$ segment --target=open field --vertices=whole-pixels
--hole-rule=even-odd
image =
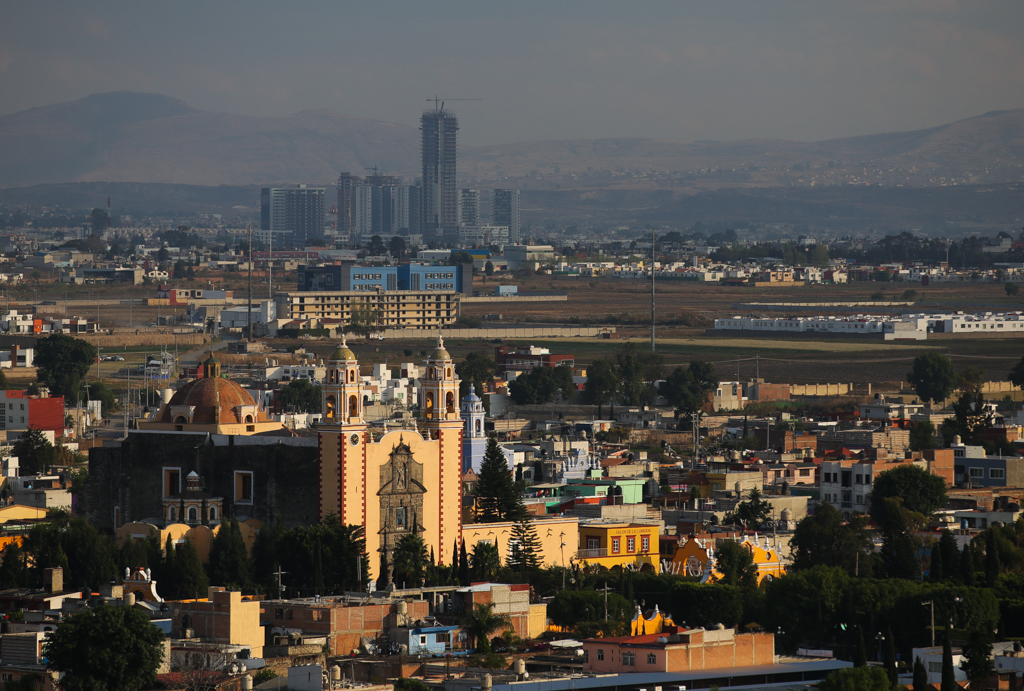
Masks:
[[[955,309],[1024,309],[1024,297],[1008,297],[1000,284],[953,284],[926,286],[898,283],[856,283],[844,286],[810,286],[769,289],[734,288],[691,282],[662,280],[657,283],[657,348],[668,368],[700,358],[714,362],[721,380],[760,376],[769,380],[797,383],[851,382],[858,384],[874,383],[898,389],[916,355],[933,349],[949,354],[958,370],[971,365],[984,369],[989,379],[1000,381],[1024,354],[1024,338],[970,338],[916,342],[886,342],[862,339],[784,340],[767,337],[719,337],[704,332],[713,318],[737,313],[734,304],[761,301],[813,302],[866,301],[879,290],[889,299],[901,299],[905,289],[917,290],[917,310],[938,310],[942,304],[959,306]],[[647,282],[602,278],[583,278],[533,275],[523,278],[476,279],[475,290],[491,293],[496,284],[516,284],[523,290],[554,290],[567,292],[568,301],[467,304],[461,309],[464,316],[492,315],[486,323],[496,326],[519,324],[614,324],[620,336],[618,340],[573,338],[507,342],[509,346],[531,344],[574,355],[579,367],[601,358],[612,357],[625,341],[634,340],[646,350],[649,339],[650,294]],[[433,348],[434,336],[424,333],[424,338],[407,341],[350,341],[366,369],[377,363],[419,362]],[[133,307],[117,305],[100,305],[101,324],[123,327],[152,323],[159,316],[182,312],[183,307]],[[112,299],[154,297],[155,286],[122,287],[104,286],[67,291],[70,298]],[[445,343],[457,361],[471,351],[492,355],[497,343],[455,338]],[[305,339],[289,341],[273,339],[269,344],[277,349],[299,344],[323,358],[335,347],[334,341]],[[101,353],[125,355],[132,363],[142,362],[146,353],[156,353],[160,349],[121,347],[101,349]],[[100,363],[100,376],[108,377],[127,363]],[[33,286],[16,287],[13,297],[35,298]],[[45,299],[63,298],[63,288]],[[238,276],[236,290],[244,290],[244,280]],[[96,317],[92,308],[82,316]],[[189,347],[178,347],[182,355]],[[265,295],[265,282],[259,292]]]

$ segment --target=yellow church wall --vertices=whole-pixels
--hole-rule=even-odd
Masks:
[[[166,546],[168,535],[175,544],[187,538],[194,545],[203,563],[208,563],[213,540],[219,532],[221,526],[190,526],[176,522],[161,529],[153,524],[137,522],[122,525],[116,532],[116,541],[120,545],[129,540],[141,541],[156,533],[162,549]],[[257,519],[249,519],[239,523],[239,529],[243,540],[250,554],[257,535],[264,525]]]
[[[0,508],[0,523],[17,522],[28,520],[41,520],[46,518],[47,509],[17,504],[12,504],[7,506]]]
[[[575,553],[579,538],[579,521],[577,517],[558,516],[549,518],[535,518],[533,522],[541,547],[543,566],[562,565],[564,556],[564,562],[567,567]],[[513,522],[490,523],[464,524],[462,530],[468,552],[472,552],[474,546],[481,541],[488,541],[497,545],[502,565],[507,563]],[[564,541],[565,547],[560,547]]]

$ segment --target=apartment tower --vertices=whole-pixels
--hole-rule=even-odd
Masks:
[[[458,191],[456,185],[456,135],[458,128],[458,119],[443,107],[423,112],[421,120],[422,188],[421,209],[423,240],[439,240],[445,235],[458,235]]]

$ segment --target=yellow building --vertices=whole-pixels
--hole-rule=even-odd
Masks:
[[[394,430],[375,440],[363,418],[362,386],[357,358],[344,341],[329,357],[323,390],[323,419],[319,428],[320,487],[318,513],[321,520],[334,513],[345,524],[364,525],[368,552],[385,558],[390,576],[393,549],[405,534],[418,534],[440,562],[451,563],[453,548],[462,538],[462,422],[458,401],[459,383],[453,362],[439,337],[437,348],[424,363],[419,392],[420,411],[419,430]],[[370,557],[369,569],[372,577],[378,577],[381,558]]]
[[[575,551],[573,547],[579,543],[579,518],[558,515],[549,517],[534,517],[533,525],[541,547],[541,557],[543,566],[569,564]],[[469,553],[480,541],[496,545],[502,564],[507,563],[513,523],[509,522],[463,524],[462,533]]]
[[[658,533],[658,525],[649,524],[618,522],[594,522],[581,525],[579,529],[579,548],[573,558],[573,562],[583,566],[599,565],[609,569],[616,566],[640,569],[647,568],[658,569],[660,563]]]
[[[265,629],[260,623],[261,602],[242,597],[241,592],[229,591],[222,587],[209,587],[208,599],[173,601],[172,630],[192,629],[194,637],[210,643],[245,646],[251,648],[251,658],[262,658],[265,639]]]
[[[301,291],[275,294],[275,299],[278,317],[293,320],[313,320],[336,319],[347,325],[354,320],[363,321],[369,320],[373,326],[381,328],[407,328],[433,330],[454,323],[458,315],[459,292],[454,291],[420,290],[374,291]]]
[[[221,376],[221,364],[212,354],[203,364],[203,377],[190,381],[180,388],[152,421],[139,421],[138,426],[141,430],[176,432],[204,432],[229,435],[247,435],[284,430],[283,424],[271,420],[250,394],[237,383]]]
[[[714,550],[710,547],[707,541],[692,537],[677,548],[672,560],[666,562],[662,571],[684,576],[699,577],[702,582],[715,583],[722,579],[723,575],[715,566]],[[769,581],[785,575],[786,570],[781,558],[767,537],[762,538],[745,536],[739,543],[750,552],[757,570],[757,578],[759,586],[765,580]]]

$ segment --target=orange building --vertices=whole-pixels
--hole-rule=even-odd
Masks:
[[[433,551],[438,562],[451,563],[453,549],[462,538],[462,438],[464,427],[458,402],[459,382],[453,361],[439,337],[436,349],[423,365],[418,398],[420,406],[419,428],[394,430],[375,439],[363,417],[363,401],[358,359],[344,340],[328,359],[326,379],[322,387],[324,417],[319,428],[319,518],[336,514],[344,524],[364,525],[368,553],[378,553],[387,565],[389,582],[392,565],[392,552],[404,534],[418,534]],[[369,567],[371,578],[378,577],[382,559],[371,557]]]
[[[709,541],[692,537],[677,548],[671,560],[665,563],[663,570],[673,574],[700,578],[701,582],[714,583],[720,581],[724,575],[716,568],[714,551],[709,545]],[[745,535],[739,542],[751,555],[757,570],[757,580],[759,585],[765,580],[771,580],[785,575],[786,570],[781,558],[767,537],[759,538],[755,534],[754,538]]]
[[[774,637],[772,633],[736,633],[735,629],[685,629],[681,627],[667,627],[663,632],[636,636],[584,640],[584,672],[603,674],[684,672],[714,669],[771,665],[775,662]]]

